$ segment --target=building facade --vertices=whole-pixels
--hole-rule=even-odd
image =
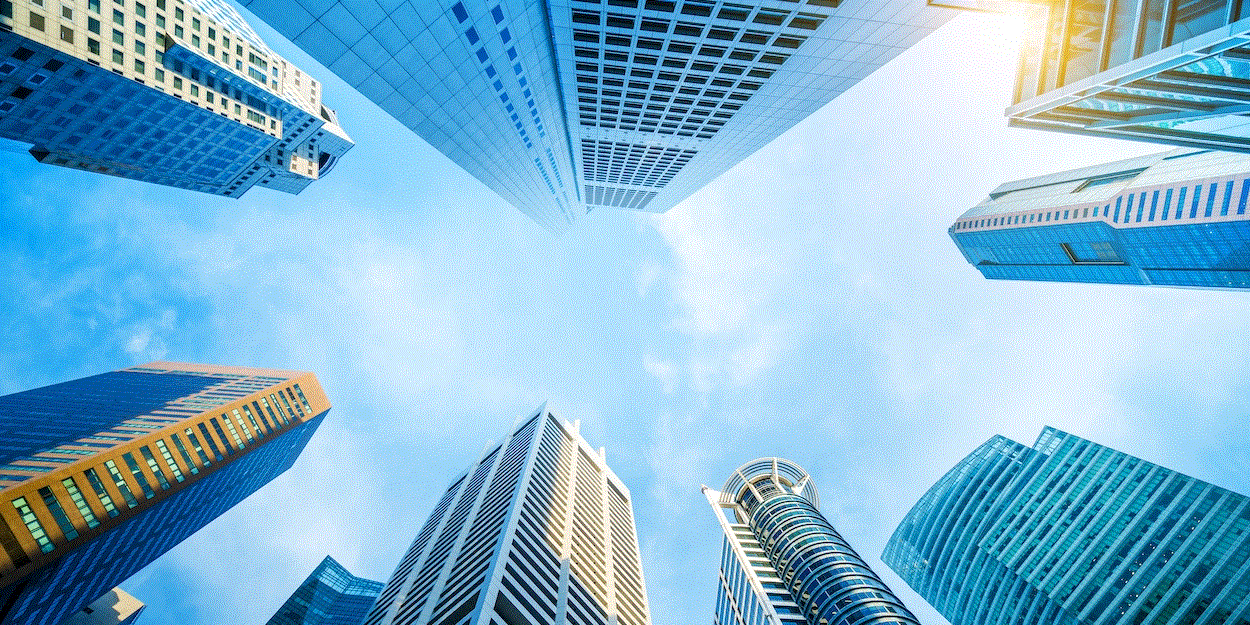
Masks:
[[[1013,106],[1006,110],[1012,125],[1110,137],[1250,153],[1250,126],[1241,112],[1250,102],[1250,21],[1250,6],[1230,0],[1076,0],[1070,3],[1030,2],[1033,17],[1024,41]]]
[[[779,458],[762,458],[747,463],[734,472],[720,492],[704,486],[703,491],[721,526],[723,543],[715,619],[717,625],[919,625],[915,617],[820,513],[818,492],[808,473],[793,463]]]
[[[99,597],[289,468],[331,407],[312,373],[162,362],[157,362],[0,397],[0,588],[0,625],[55,625]]]
[[[320,84],[271,51],[226,0],[0,0],[0,137],[32,145],[29,152],[41,162],[237,198],[256,184],[294,194],[327,172],[352,145],[333,112],[321,103]]]
[[[267,623],[267,625],[360,625],[382,589],[383,583],[354,576],[332,557],[327,556],[292,594]]]
[[[558,230],[593,208],[606,207],[662,212],[669,209],[922,38],[957,12],[915,0],[765,0],[744,4],[713,0],[381,0],[245,0],[241,3],[512,204],[549,229]]]
[[[578,434],[578,425],[559,422],[545,407],[522,421],[499,445],[493,445],[445,491],[365,620],[365,625],[547,625],[649,625],[650,619],[629,492],[607,465],[602,449],[596,451]]]
[[[1250,215],[1246,214],[1250,191],[1250,156],[1234,153],[1183,149],[1013,182],[1000,186],[985,200],[961,216],[948,232],[968,261],[987,278],[1002,279],[1108,283],[1235,289],[1250,288]]]
[[[115,588],[103,596],[74,613],[64,620],[60,625],[132,625],[136,622],[146,606],[139,600],[119,588]]]
[[[981,446],[939,480],[909,512],[887,545],[882,559],[953,625],[993,625],[1013,623],[1046,623],[1058,625],[1250,625],[1250,498],[1048,427],[1031,448],[997,435]]]

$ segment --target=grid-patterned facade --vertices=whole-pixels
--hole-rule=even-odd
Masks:
[[[256,184],[295,194],[332,169],[338,158],[352,146],[333,112],[321,104],[320,84],[271,51],[225,0],[0,0],[0,136],[32,145],[30,152],[41,162],[237,198]]]
[[[955,11],[908,0],[771,0],[742,4],[717,0],[307,0],[244,0],[246,6],[495,191],[549,229],[560,229],[596,206],[661,212],[671,207],[829,101],[953,16]]]
[[[332,557],[327,556],[301,584],[267,622],[267,625],[360,625],[382,589],[383,583],[354,576]]]
[[[1244,152],[1250,151],[1250,127],[1242,111],[1250,101],[1250,6],[1235,0],[1074,0],[1068,3],[1038,3],[1022,51],[1014,103],[1007,112],[1012,125],[1102,136]]]
[[[559,422],[544,408],[521,423],[509,436],[453,482],[441,498],[365,620],[365,625],[437,624],[442,625],[526,625],[548,623],[575,625],[648,625],[650,620],[629,493],[607,466],[601,451],[596,453],[578,433],[577,426]]]
[[[1047,427],[1032,448],[997,436],[981,446],[942,478],[910,511],[889,542],[882,559],[954,625],[992,625],[1012,623],[1042,623],[1096,625],[1147,623],[1158,625],[1250,625],[1250,498],[1240,495],[1066,433]]]
[[[1250,195],[1250,158],[1243,154],[1184,149],[1008,183],[997,188],[987,199],[961,216],[948,232],[967,260],[987,278],[1131,284],[1234,289],[1250,288],[1250,217],[1246,210]]]
[[[778,458],[763,458],[747,463],[734,472],[720,492],[703,486],[703,491],[720,523],[724,537],[715,616],[715,625],[919,625],[914,616],[819,512],[819,497],[810,476],[792,462]]]
[[[291,466],[330,407],[315,377],[311,373],[158,362],[0,397],[0,614],[3,625],[54,625],[108,591]]]

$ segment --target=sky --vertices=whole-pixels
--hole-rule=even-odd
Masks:
[[[143,625],[262,625],[324,556],[332,555],[357,575],[385,581],[449,481],[542,402],[580,428],[631,490],[652,616],[656,625],[711,622],[719,557],[719,529],[699,485],[719,488],[734,468],[759,456],[785,456],[807,469],[820,490],[823,512],[927,625],[947,623],[878,560],[891,531],[931,484],[976,446],[998,433],[1030,445],[1047,424],[1242,493],[1250,493],[1250,422],[1247,418],[1250,293],[986,280],[963,260],[945,229],[1003,181],[1162,151],[1158,146],[1008,128],[1002,112],[1009,103],[1020,24],[1010,17],[964,14],[663,215],[606,210],[592,212],[561,237],[551,235],[262,24],[256,28],[275,50],[323,81],[326,100],[357,144],[328,177],[295,196],[257,188],[234,200],[38,164],[19,150],[0,148],[0,394],[161,359],[306,370],[316,373],[334,407],[294,467],[122,585],[148,604]]]

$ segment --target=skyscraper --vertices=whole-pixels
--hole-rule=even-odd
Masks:
[[[1246,152],[1250,151],[1250,125],[1240,110],[1250,103],[1250,47],[1246,44],[1250,28],[1243,20],[1250,15],[1250,6],[1230,0],[1077,0],[1069,4],[1032,2],[1034,21],[1026,30],[1013,104],[1007,112],[1012,125],[1110,137]]]
[[[500,444],[490,446],[480,459],[450,483],[366,618],[365,625],[457,624],[494,625],[566,624],[571,625],[648,625],[650,619],[629,492],[608,467],[602,449],[596,452],[578,433],[578,425],[558,422],[544,407],[518,425]]]
[[[32,145],[29,152],[41,162],[237,198],[256,184],[295,194],[326,173],[352,145],[333,112],[321,103],[320,84],[271,51],[226,0],[132,0],[102,3],[98,0],[0,0],[0,137]]]
[[[929,6],[918,0],[765,0],[742,4],[713,0],[468,0],[242,0],[248,8],[497,193],[549,229],[558,230],[593,208],[608,207],[664,212],[822,106],[956,14],[954,10]]]
[[[328,555],[292,594],[267,623],[267,625],[360,625],[383,587],[382,583],[354,576]]]
[[[142,602],[119,588],[114,588],[103,596],[74,613],[64,620],[60,625],[132,625],[137,621],[145,606]]]
[[[960,217],[948,232],[967,260],[987,278],[1222,288],[1250,288],[1250,215],[1246,214],[1250,191],[1250,155],[1179,148],[1173,151],[1007,183],[992,191],[989,197]]]
[[[329,403],[312,373],[163,362],[156,362],[0,397],[0,587],[0,625],[55,625],[127,578],[290,467],[328,411]]]
[[[1013,623],[1044,623],[1058,625],[1103,625],[1141,623],[1157,625],[1250,625],[1250,498],[1048,427],[1031,448],[1000,436],[987,441],[940,479],[909,512],[889,541],[882,559],[954,625],[993,625]]]
[[[720,492],[704,486],[703,491],[724,532],[715,620],[715,625],[918,625],[918,621],[821,514],[818,493],[809,475],[794,463],[780,458],[760,458],[744,465],[732,474]]]

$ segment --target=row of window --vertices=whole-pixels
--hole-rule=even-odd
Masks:
[[[51,485],[39,488],[37,494],[66,541],[78,538],[80,526],[90,529],[100,525],[97,510],[113,518],[120,514],[117,495],[129,510],[139,505],[139,497],[150,499],[175,484],[185,482],[188,472],[193,475],[262,438],[289,425],[301,415],[311,416],[311,409],[301,388],[296,383],[231,410],[187,426],[182,433],[175,432],[120,456],[124,469],[113,458],[60,481],[63,493],[55,492]],[[27,497],[18,497],[11,502],[41,552],[50,553],[56,548]],[[83,523],[77,525],[66,512],[66,506],[75,509]],[[86,493],[94,495],[94,506],[90,504]],[[174,456],[175,449],[182,463]],[[148,476],[155,478],[155,486]]]
[[[1231,180],[1197,184],[1192,187],[1184,186],[1136,192],[1116,197],[1114,204],[1070,209],[1040,211],[1023,214],[962,220],[954,225],[955,230],[1082,219],[1093,217],[1116,223],[1136,223],[1174,220],[1187,219],[1209,218],[1214,216],[1245,215],[1250,193],[1250,178],[1242,179],[1239,193],[1235,192],[1236,180]]]

